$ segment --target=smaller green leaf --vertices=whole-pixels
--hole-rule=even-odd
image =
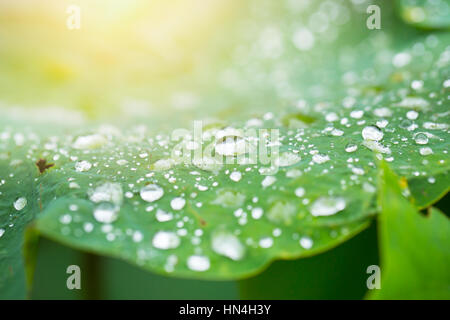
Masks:
[[[402,196],[402,188],[407,187],[384,162],[381,166],[379,203],[382,209],[378,219],[379,223],[379,236],[381,255],[381,290],[374,291],[368,298],[383,299],[450,299],[450,274],[448,270],[450,263],[450,223],[447,217],[435,208],[430,208],[428,216],[421,215],[413,205]]]

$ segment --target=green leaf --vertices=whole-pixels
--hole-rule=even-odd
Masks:
[[[427,216],[420,214],[415,206],[401,195],[405,186],[398,177],[385,163],[381,167],[379,200],[382,211],[378,218],[379,226],[379,236],[381,255],[381,290],[377,290],[368,297],[379,299],[450,299],[450,276],[448,269],[450,262],[450,220],[436,208],[429,208]]]
[[[0,151],[0,170],[1,174],[0,183],[0,299],[18,299],[25,298],[26,290],[26,286],[22,247],[24,242],[23,235],[27,223],[33,219],[34,215],[37,211],[37,197],[33,178],[33,165],[29,164],[23,149],[8,144],[7,152]]]
[[[323,5],[316,1],[306,10],[269,1],[262,7],[261,0],[240,4],[239,14],[225,24],[227,37],[217,37],[189,55],[189,67],[170,61],[171,72],[158,71],[150,76],[145,73],[162,63],[157,57],[142,68],[128,64],[144,52],[155,56],[154,48],[145,47],[140,36],[128,37],[122,46],[115,40],[113,54],[120,58],[119,79],[105,76],[105,67],[86,57],[86,66],[72,81],[57,62],[66,56],[56,56],[50,67],[50,84],[37,77],[29,78],[24,70],[46,69],[38,57],[48,55],[47,49],[56,46],[51,37],[42,37],[43,42],[31,57],[17,54],[15,39],[5,38],[5,50],[1,52],[0,92],[10,103],[20,101],[26,105],[30,96],[33,107],[7,105],[2,120],[3,153],[20,146],[26,153],[21,157],[31,169],[25,175],[29,180],[39,172],[39,177],[29,183],[32,200],[42,207],[36,222],[38,230],[47,236],[73,247],[120,258],[152,271],[173,276],[215,279],[234,279],[256,274],[275,259],[291,259],[316,254],[337,246],[365,228],[376,214],[376,193],[377,159],[386,159],[397,173],[411,181],[411,197],[424,207],[440,198],[449,185],[448,128],[449,33],[424,34],[396,20],[391,1],[382,2],[383,30],[367,30],[365,9],[361,4],[346,2]],[[273,141],[280,151],[279,170],[269,178],[264,173],[269,163],[212,165],[180,161],[173,154],[175,145],[192,146],[189,136],[193,119],[203,119],[203,132],[213,136],[227,129],[276,129],[280,136]],[[36,107],[49,102],[79,108],[65,111]],[[83,47],[77,39],[63,37],[63,46]],[[19,186],[4,198],[8,206],[16,194],[25,192]],[[203,143],[223,144],[228,140],[219,137]],[[152,187],[154,202],[149,203],[150,196],[140,194]],[[314,26],[307,30],[297,22],[303,19]],[[133,22],[124,32],[134,34],[137,23]],[[170,139],[175,129],[185,141]],[[0,173],[8,178],[12,169],[5,167]],[[8,90],[15,85],[30,94]],[[245,140],[232,133],[231,142]],[[18,227],[14,231],[19,239],[24,228]],[[125,100],[127,96],[138,97],[137,102]],[[37,38],[23,29],[26,37]],[[11,56],[19,61],[10,66]],[[15,135],[25,136],[23,144]]]

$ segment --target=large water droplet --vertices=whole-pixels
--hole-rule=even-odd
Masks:
[[[310,209],[313,216],[329,216],[334,214],[345,209],[346,205],[345,199],[341,197],[320,197],[312,204]]]
[[[382,139],[384,135],[383,133],[378,127],[374,126],[366,126],[362,131],[362,136],[364,140],[378,141],[382,140]]]
[[[16,210],[19,211],[23,209],[27,204],[27,199],[24,197],[20,197],[15,200],[13,205]]]
[[[426,134],[422,132],[417,132],[413,137],[413,138],[416,143],[416,144],[423,145],[427,144],[429,140],[427,135]]]
[[[177,198],[172,199],[170,204],[173,210],[178,210],[176,211],[183,209],[186,203],[186,201],[185,199],[180,197],[175,197]]]
[[[140,195],[143,200],[147,202],[153,202],[159,200],[164,194],[164,190],[159,186],[155,184],[151,184],[144,186],[140,191]]]

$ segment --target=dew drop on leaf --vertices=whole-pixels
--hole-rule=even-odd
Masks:
[[[310,209],[313,216],[328,216],[333,215],[345,209],[346,205],[346,200],[341,197],[320,197],[312,204]]]
[[[220,231],[212,235],[212,249],[217,253],[233,260],[239,260],[243,258],[245,251],[244,247],[238,238],[234,235],[228,232],[224,232]]]
[[[80,161],[75,164],[75,170],[78,172],[83,172],[87,171],[91,169],[92,165],[90,162],[83,160],[84,161]]]
[[[18,211],[22,210],[27,204],[27,199],[24,197],[18,197],[14,202],[14,208]]]
[[[301,246],[305,249],[309,249],[313,246],[313,242],[311,238],[307,237],[302,237],[299,242]]]
[[[147,202],[153,202],[159,200],[164,194],[164,190],[159,186],[155,184],[151,184],[144,186],[140,191],[140,195],[143,200]]]
[[[362,131],[362,136],[364,140],[378,141],[382,140],[384,134],[383,133],[378,127],[374,126],[366,126]]]
[[[188,256],[187,263],[188,268],[194,271],[198,271],[200,272],[208,270],[210,267],[210,261],[208,257],[199,255],[193,255],[189,257]]]
[[[103,223],[111,223],[118,219],[119,207],[116,205],[112,203],[108,202],[102,202],[95,208],[93,213],[94,217],[98,222]]]
[[[179,238],[174,232],[166,231],[158,231],[154,236],[152,240],[152,244],[155,248],[164,250],[173,249],[178,247],[180,243],[180,239]]]

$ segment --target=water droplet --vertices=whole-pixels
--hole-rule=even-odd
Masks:
[[[199,255],[193,255],[189,257],[188,256],[187,263],[188,268],[194,271],[198,271],[200,272],[208,270],[210,267],[210,261],[208,257]]]
[[[297,154],[290,152],[282,152],[275,160],[275,164],[280,167],[284,167],[293,165],[300,161],[301,159],[301,157]]]
[[[423,145],[427,144],[429,140],[427,135],[426,134],[422,132],[417,132],[413,137],[413,138],[416,143],[416,144]]]
[[[132,236],[132,238],[133,242],[137,243],[142,241],[143,240],[143,236],[142,232],[138,231],[135,231]]]
[[[302,237],[299,242],[301,246],[305,249],[309,249],[313,246],[313,242],[311,238],[304,236],[306,237]]]
[[[417,114],[419,113],[413,110],[409,110],[411,111],[408,111],[406,115],[409,120],[415,120],[417,119],[419,114]]]
[[[116,205],[112,203],[108,202],[102,202],[95,208],[93,213],[94,217],[98,222],[103,223],[111,223],[118,219],[119,207]]]
[[[324,163],[330,160],[329,156],[325,154],[316,154],[314,155],[313,155],[312,159],[315,163],[320,164]]]
[[[243,258],[245,252],[245,248],[237,237],[231,233],[225,232],[220,231],[220,232],[214,234],[212,238],[212,249],[217,253],[233,260],[239,260]]]
[[[432,149],[429,147],[422,147],[421,149],[420,147],[419,153],[423,156],[429,155],[433,153]]]
[[[84,161],[80,161],[75,164],[75,170],[78,172],[83,172],[87,171],[91,169],[92,165],[90,162],[83,160]]]
[[[295,195],[298,197],[303,197],[305,193],[305,189],[302,187],[298,187],[295,191]]]
[[[354,152],[358,149],[358,146],[356,144],[350,143],[346,145],[345,150],[345,151],[349,153]]]
[[[173,249],[178,247],[180,243],[180,239],[179,238],[174,232],[166,231],[158,231],[154,236],[152,240],[152,244],[155,248],[164,250]]]
[[[164,194],[164,190],[159,186],[155,184],[151,184],[144,186],[140,191],[140,195],[143,200],[147,202],[153,202],[159,200]]]
[[[242,176],[241,172],[237,171],[235,171],[230,174],[230,179],[236,182],[240,181]]]
[[[270,186],[276,182],[276,178],[273,176],[266,176],[263,180],[261,184],[263,188],[269,187]]]
[[[313,216],[328,216],[333,215],[345,209],[346,205],[345,199],[340,197],[320,197],[312,204],[310,209]]]
[[[363,116],[364,115],[364,111],[360,110],[355,110],[350,113],[350,117],[356,119],[361,119]]]
[[[117,183],[106,182],[93,190],[91,189],[88,190],[88,195],[90,200],[95,203],[104,202],[110,202],[117,206],[121,207],[123,200],[123,191],[121,185]]]
[[[364,140],[378,141],[382,140],[384,135],[383,133],[378,127],[374,126],[366,126],[362,131],[362,136]]]
[[[170,204],[173,210],[178,210],[176,211],[183,209],[186,203],[186,201],[185,199],[180,197],[175,197],[177,198],[172,199]]]
[[[65,214],[61,216],[60,219],[59,219],[62,224],[69,224],[72,220],[72,216],[69,214]]]
[[[247,143],[245,139],[239,136],[234,135],[232,136],[225,136],[218,140],[215,146],[215,150],[219,155],[226,156],[234,156],[242,154],[246,152],[248,148]]]
[[[251,214],[253,219],[260,219],[262,217],[263,213],[263,209],[258,207],[252,209]]]
[[[367,140],[363,142],[363,145],[373,151],[380,153],[387,154],[391,154],[391,151],[389,147],[386,147],[384,146],[380,143],[376,141],[368,140]]]
[[[262,248],[268,248],[272,247],[273,243],[273,239],[270,237],[263,237],[265,238],[261,238],[259,242],[259,246]]]
[[[24,197],[20,197],[16,199],[13,205],[16,210],[19,211],[23,209],[27,204],[27,199]]]
[[[173,214],[171,213],[169,213],[161,209],[158,209],[155,215],[156,219],[160,222],[165,222],[169,221],[173,219]]]

